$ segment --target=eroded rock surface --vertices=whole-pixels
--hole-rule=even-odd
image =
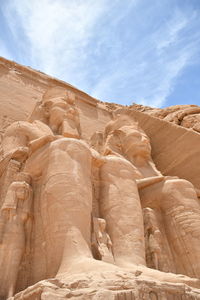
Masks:
[[[145,106],[135,104],[130,106],[130,108],[146,113],[150,115],[164,120],[186,128],[194,130],[196,132],[200,133],[200,106],[196,105],[176,105],[164,108],[163,109],[153,108]]]
[[[15,100],[6,103],[6,90],[2,91],[2,99],[7,106],[3,109],[10,121],[2,126],[2,133],[0,159],[0,233],[0,299],[115,299],[200,299],[200,210],[199,193],[200,181],[197,154],[200,150],[187,142],[200,143],[199,134],[177,126],[191,116],[198,113],[198,107],[186,107],[184,112],[174,110],[163,118],[176,123],[177,125],[151,117],[152,111],[148,110],[149,115],[130,108],[114,105],[103,104],[71,86],[45,75],[2,59],[0,84],[12,84],[7,94],[15,94],[21,106],[21,111],[9,110]],[[175,149],[183,144],[188,146],[180,155]],[[31,93],[38,96],[28,103]],[[191,157],[189,167],[184,163]],[[158,118],[162,114],[157,110]],[[190,167],[193,173],[188,172]]]

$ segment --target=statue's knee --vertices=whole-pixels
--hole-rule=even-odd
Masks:
[[[164,184],[164,186],[162,192],[163,197],[162,198],[162,207],[165,209],[175,207],[180,207],[185,209],[189,209],[194,206],[196,206],[196,200],[195,202],[196,197],[196,193],[193,185],[189,181],[182,179],[176,179],[170,180],[169,178]]]
[[[163,191],[166,193],[168,193],[176,191],[184,191],[184,190],[189,188],[190,189],[194,189],[193,184],[188,181],[184,179],[168,179],[170,180],[166,180],[164,184]]]

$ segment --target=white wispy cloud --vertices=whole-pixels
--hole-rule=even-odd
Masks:
[[[143,104],[148,105],[159,107],[165,104],[168,96],[172,93],[178,79],[184,71],[186,67],[190,65],[194,56],[197,54],[199,46],[199,39],[195,40],[195,33],[193,33],[191,27],[193,20],[192,16],[184,13],[177,9],[172,16],[163,28],[160,28],[154,35],[158,38],[155,42],[155,47],[157,51],[156,61],[155,65],[153,69],[153,74],[157,74],[157,86],[152,81],[152,88],[153,94],[148,99],[148,95],[143,101]],[[187,38],[191,34],[192,39]],[[149,72],[152,73],[152,70]]]
[[[197,32],[193,30],[193,23],[197,22],[198,17],[194,11],[188,12],[180,7],[176,7],[166,15],[165,8],[170,0],[163,0],[161,7],[160,1],[155,1],[154,5],[147,5],[146,0],[115,0],[111,1],[107,0],[53,0],[7,0],[4,6],[4,14],[18,49],[18,56],[21,62],[73,84],[91,94],[95,97],[105,101],[113,101],[128,104],[134,101],[145,105],[156,106],[162,106],[175,87],[176,81],[194,57],[200,45]]]
[[[165,71],[165,75],[164,73],[160,79],[158,75],[157,77],[157,85],[155,85],[155,82],[152,82],[152,91],[150,96],[145,98],[141,99],[141,104],[150,106],[159,107],[160,107],[165,104],[167,98],[171,93],[173,90],[176,83],[176,80],[181,73],[188,64],[190,59],[191,53],[183,52],[181,53],[180,53],[178,57],[174,59],[169,59],[165,61],[166,66]]]
[[[72,1],[58,0],[54,1],[48,0],[36,0],[32,1],[26,0],[11,0],[7,2],[5,13],[12,32],[17,40],[22,31],[26,40],[21,41],[21,48],[25,55],[29,55],[29,58],[32,65],[39,68],[43,71],[53,75],[61,75],[75,82],[79,80],[78,66],[82,68],[87,57],[86,48],[93,32],[93,28],[103,13],[106,8],[106,0],[95,1],[89,0],[82,1],[78,0]],[[24,41],[29,49],[24,49]]]
[[[160,36],[157,43],[157,49],[160,51],[165,49],[174,43],[176,43],[180,33],[187,25],[189,22],[189,18],[184,15],[181,11],[177,9],[172,16],[173,17],[169,20],[164,28],[161,29]]]
[[[130,53],[124,57],[122,51],[120,54],[120,59],[110,71],[102,78],[94,88],[92,92],[93,96],[105,99],[109,93],[113,102],[117,99],[119,93],[121,93],[120,87],[125,97],[121,94],[121,98],[127,104],[134,102],[156,107],[159,107],[165,104],[168,96],[172,93],[178,79],[187,66],[191,64],[192,59],[198,51],[200,39],[196,39],[195,34],[192,30],[193,15],[184,14],[181,10],[176,9],[169,19],[165,22],[161,23],[154,31],[150,31],[138,40],[136,45],[132,43],[133,47],[130,49]],[[136,23],[136,28],[133,28],[133,36],[138,28]],[[112,90],[116,88],[116,93]],[[185,29],[186,33],[182,34]]]

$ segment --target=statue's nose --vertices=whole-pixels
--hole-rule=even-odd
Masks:
[[[146,137],[142,137],[142,141],[144,144],[148,144],[148,139]]]

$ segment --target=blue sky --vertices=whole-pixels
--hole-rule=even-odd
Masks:
[[[200,104],[200,0],[65,0],[0,0],[0,55],[17,62],[31,67],[63,80],[73,85],[95,97],[104,101],[113,102],[129,105],[133,102],[156,107],[163,107],[178,104]]]

